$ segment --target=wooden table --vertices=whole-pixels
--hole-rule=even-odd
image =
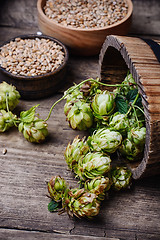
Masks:
[[[50,200],[46,197],[47,191],[46,182],[53,175],[60,175],[66,179],[72,186],[76,186],[77,182],[74,178],[72,173],[68,169],[63,156],[64,151],[69,141],[77,135],[83,136],[86,133],[75,131],[70,129],[64,115],[63,111],[64,101],[61,101],[55,108],[48,122],[49,137],[46,143],[38,145],[27,142],[20,133],[16,129],[0,134],[0,240],[6,240],[10,239],[14,240],[25,239],[31,240],[38,239],[61,239],[84,240],[82,239],[99,240],[131,239],[134,240],[160,239],[160,176],[156,176],[135,181],[132,187],[129,191],[112,193],[108,199],[103,202],[100,213],[93,221],[74,219],[69,218],[67,214],[58,215],[57,213],[50,213],[46,207]],[[34,33],[38,32],[36,5],[36,0],[7,0],[1,1],[0,14],[0,43],[13,37],[20,34]],[[41,103],[37,110],[42,118],[46,118],[50,108],[53,103],[62,96],[64,90],[71,86],[73,82],[77,83],[89,77],[97,77],[98,56],[92,57],[80,57],[70,56],[69,62],[67,79],[63,89],[51,97],[46,99],[34,101],[27,101],[21,100],[19,104],[19,109],[27,110],[32,106]],[[160,0],[133,0],[134,8],[133,21],[129,36],[139,36],[160,39]],[[6,154],[3,153],[4,149],[7,150]]]

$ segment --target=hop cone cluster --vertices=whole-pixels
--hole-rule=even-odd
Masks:
[[[49,193],[51,198],[56,202],[61,202],[62,209],[67,212],[70,216],[75,216],[79,218],[83,217],[90,218],[94,217],[95,216],[99,213],[100,205],[99,201],[97,199],[97,195],[91,192],[90,192],[83,188],[81,189],[69,189],[69,187],[65,180],[59,176],[53,176],[48,183],[48,191]]]
[[[19,93],[14,86],[7,84],[9,83],[4,82],[0,84],[0,109],[4,109],[5,110],[7,109],[6,102],[6,97],[8,100],[8,105],[10,110],[12,111],[17,105],[19,101],[20,95]]]
[[[14,120],[18,119],[16,118],[18,117],[11,112],[7,112],[4,110],[0,110],[0,132],[4,132],[10,128],[14,126]]]

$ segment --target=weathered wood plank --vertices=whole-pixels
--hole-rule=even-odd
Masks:
[[[1,164],[0,187],[1,191],[0,218],[0,224],[2,228],[14,228],[27,230],[46,231],[65,233],[71,232],[76,235],[82,234],[86,236],[90,235],[102,237],[105,235],[108,237],[127,237],[124,239],[134,239],[137,232],[149,239],[150,236],[160,237],[160,225],[159,221],[160,213],[159,199],[160,195],[159,188],[159,178],[152,182],[153,187],[148,180],[149,186],[144,188],[143,184],[134,186],[136,187],[129,192],[117,193],[112,193],[109,199],[104,202],[99,216],[92,221],[71,219],[65,214],[59,216],[57,213],[52,214],[48,212],[47,207],[49,200],[45,195],[47,193],[46,182],[53,175],[60,175],[66,179],[73,187],[77,185],[77,181],[74,178],[73,174],[68,171],[67,166],[64,160],[63,154],[68,141],[78,134],[82,136],[86,133],[75,131],[70,129],[63,113],[63,108],[64,102],[61,102],[54,110],[48,122],[49,126],[50,136],[47,142],[41,145],[32,144],[26,141],[21,134],[14,130],[7,133],[1,134],[0,142]],[[40,106],[37,111],[43,119],[47,115],[49,106],[54,102],[57,96],[55,97],[40,101]],[[38,101],[30,102],[22,101],[22,107],[25,109],[37,104]],[[4,156],[2,152],[5,147],[7,152]]]
[[[159,203],[160,193],[160,176],[137,181],[130,191],[118,193],[111,193],[108,200],[104,200],[99,216],[92,221],[75,219],[70,219],[67,214],[59,215],[55,213],[52,214],[48,212],[47,207],[49,200],[46,196],[47,190],[45,181],[49,180],[50,176],[59,174],[67,180],[72,187],[77,186],[77,181],[68,169],[63,156],[66,145],[71,140],[78,134],[82,136],[88,133],[70,130],[63,114],[64,101],[56,106],[48,122],[50,135],[46,143],[40,145],[28,143],[16,129],[0,135],[0,238],[1,240],[20,239],[75,239],[79,240],[84,239],[104,239],[109,240],[113,238],[132,240],[135,239],[156,240],[160,240],[160,207]],[[0,16],[0,43],[20,34],[35,33],[38,31],[37,23],[36,0],[8,0],[6,1],[1,1]],[[159,13],[160,5],[160,0],[133,0],[134,7],[133,22],[129,35],[147,36],[155,35],[158,40],[160,37],[160,31],[159,27],[160,17]],[[67,80],[61,92],[65,90],[75,82],[77,83],[89,77],[97,78],[97,73],[98,57],[89,58],[70,56],[68,67],[68,71]],[[37,110],[42,118],[46,117],[50,107],[62,94],[58,94],[50,98],[38,101],[21,101],[18,110],[26,110],[40,102],[40,106]],[[154,65],[156,62],[146,51],[146,64],[149,60]],[[146,76],[146,79],[157,79],[150,74]],[[3,149],[7,149],[7,154],[3,154]],[[159,115],[154,115],[155,119],[159,119]],[[136,59],[136,53],[132,56]],[[137,60],[142,63],[142,59]]]
[[[38,239],[45,240],[55,239],[66,240],[68,239],[73,240],[118,240],[120,239],[116,238],[101,237],[91,236],[76,235],[68,234],[63,234],[53,233],[35,232],[31,232],[20,230],[22,231],[16,230],[0,229],[0,239],[7,240],[24,240],[22,239],[31,240],[29,239],[36,240],[40,240]]]

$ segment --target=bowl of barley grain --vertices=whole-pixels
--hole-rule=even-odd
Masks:
[[[20,93],[23,99],[37,99],[47,97],[53,94],[59,90],[63,86],[65,78],[68,58],[68,51],[64,44],[55,38],[43,35],[30,35],[18,36],[4,43],[0,47],[0,82],[5,81],[15,86]]]
[[[128,33],[131,23],[131,19],[133,8],[132,1],[130,0],[83,0],[37,0],[38,18],[38,22],[39,28],[42,33],[56,38],[63,42],[73,54],[84,55],[94,55],[98,54],[107,35],[125,35]]]

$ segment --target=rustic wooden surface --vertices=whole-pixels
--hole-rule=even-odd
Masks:
[[[64,161],[63,154],[67,143],[77,135],[83,136],[88,133],[70,130],[63,113],[64,100],[55,107],[48,122],[49,130],[50,134],[46,143],[40,145],[28,143],[19,132],[15,129],[0,135],[0,240],[17,239],[61,239],[84,240],[82,239],[95,240],[110,240],[119,239],[124,240],[128,239],[139,240],[160,240],[160,206],[159,202],[160,196],[160,176],[151,177],[135,181],[132,187],[129,191],[116,193],[112,192],[108,200],[103,203],[99,216],[92,221],[75,219],[70,219],[67,214],[59,215],[55,213],[48,213],[47,206],[49,200],[46,196],[47,190],[45,181],[49,180],[52,175],[62,175],[73,187],[77,184]],[[37,21],[36,0],[8,0],[4,1],[0,1],[1,5],[0,10],[0,43],[20,34],[33,33],[38,32]],[[46,118],[51,104],[61,97],[64,90],[74,82],[79,82],[89,77],[97,77],[98,56],[92,57],[82,57],[70,56],[68,67],[68,75],[63,89],[55,95],[47,99],[36,101],[20,101],[18,110],[26,110],[40,102],[40,105],[37,110],[42,118]],[[160,0],[133,0],[134,9],[132,26],[129,36],[140,36],[160,39]],[[7,154],[3,154],[3,149],[7,149]]]

